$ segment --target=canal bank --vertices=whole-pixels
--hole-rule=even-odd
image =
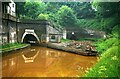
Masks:
[[[97,52],[95,46],[92,46],[91,42],[90,41],[80,42],[75,41],[73,42],[74,41],[70,42],[58,43],[40,43],[40,46],[42,46],[54,49],[61,50],[67,52],[73,53],[86,56],[97,56]]]
[[[3,56],[10,54],[13,50],[14,51],[26,48],[32,45],[28,44],[24,44],[18,43],[12,43],[14,44],[10,44],[4,45],[0,47],[0,52],[2,53],[2,57]]]

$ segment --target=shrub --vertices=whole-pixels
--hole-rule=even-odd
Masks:
[[[119,49],[120,45],[119,44],[118,33],[114,33],[114,31],[112,35],[110,35],[110,38],[106,39],[99,40],[99,43],[98,41],[96,45],[97,47],[98,52],[99,50],[100,57],[99,62],[92,68],[88,71],[87,72],[85,75],[85,77],[120,77],[119,74],[118,68],[120,68],[120,65],[118,64],[119,62],[120,51]]]
[[[100,54],[110,48],[110,47],[118,45],[118,39],[116,38],[109,38],[109,39],[101,41],[96,44],[97,48],[97,50],[99,53]]]
[[[41,20],[49,20],[49,15],[47,14],[41,14],[43,13],[39,14],[38,19]]]
[[[118,66],[118,55],[119,57],[118,52],[119,54],[118,50],[118,46],[113,46],[110,48],[106,50],[108,51],[106,51],[102,54],[100,59],[98,63],[85,74],[85,77],[119,77],[118,69],[119,71]]]

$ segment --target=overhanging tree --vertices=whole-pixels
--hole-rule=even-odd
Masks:
[[[25,12],[25,16],[30,17],[32,19],[37,19],[39,14],[42,13],[44,13],[46,9],[46,7],[45,3],[42,2],[42,1],[39,1],[35,2],[26,2],[25,6],[24,6],[26,14]]]
[[[57,14],[58,14],[58,21],[61,26],[66,27],[72,26],[72,27],[76,26],[77,19],[74,13],[74,12],[70,7],[66,6],[62,6],[59,10]]]

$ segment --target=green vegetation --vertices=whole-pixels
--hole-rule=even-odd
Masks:
[[[109,38],[109,39],[97,42],[96,47],[97,45],[97,49],[99,53],[100,54],[109,49],[110,48],[112,47],[110,46],[118,46],[119,45],[118,40],[118,38],[112,37],[114,38]]]
[[[118,40],[120,40],[119,36],[120,32],[119,24],[120,22],[118,22],[119,18],[118,13],[120,11],[113,8],[117,6],[115,5],[118,5],[118,3],[109,3],[97,2],[93,2],[93,7],[94,5],[97,11],[96,14],[96,18],[99,20],[94,20],[94,23],[92,25],[95,27],[94,28],[96,27],[101,30],[103,30],[108,34],[107,39],[101,39],[97,41],[95,45],[97,46],[97,50],[99,54],[100,58],[97,64],[92,68],[90,68],[85,75],[85,77],[116,77],[120,78],[119,71],[120,66],[119,63],[120,54],[119,50],[120,44],[119,46],[120,41]],[[91,22],[92,23],[92,19],[90,23],[87,22],[85,23],[89,23],[86,25],[90,25]],[[96,24],[97,26],[99,22],[99,27],[96,26]],[[88,26],[90,27],[92,26]],[[110,12],[107,12],[108,11]]]
[[[63,39],[60,41],[65,42],[70,42],[72,40],[67,39]]]
[[[53,22],[54,22],[54,24],[58,26],[66,27],[73,26],[71,27],[80,26],[78,25],[77,24],[77,19],[93,18],[95,15],[94,11],[91,6],[91,4],[86,2],[82,3],[76,2],[50,2],[34,1],[31,2],[28,0],[26,2],[22,2],[16,3],[17,5],[17,10],[18,14],[17,12],[19,18],[22,19],[34,19],[32,20],[40,19],[42,20],[43,18],[43,20],[47,18],[43,17],[45,18],[40,17],[40,14],[44,14],[49,16],[49,20]]]
[[[22,19],[30,19],[37,20],[35,19],[45,20],[49,20],[54,23],[57,28],[57,26],[62,27],[70,27],[68,26],[74,27],[78,27],[92,29],[102,30],[106,32],[106,33],[110,33],[114,27],[115,26],[120,23],[119,22],[120,18],[119,19],[118,15],[120,11],[120,8],[119,3],[115,2],[109,3],[111,2],[98,2],[95,0],[92,3],[88,2],[78,3],[80,2],[48,2],[38,1],[34,2],[34,1],[31,2],[28,0],[26,2],[22,2],[16,3],[17,5],[17,13],[19,18]]]
[[[58,21],[61,26],[65,27],[76,26],[75,23],[76,25],[76,20],[77,20],[76,16],[75,16],[73,11],[70,7],[66,6],[62,6],[58,12]]]
[[[18,16],[22,19],[35,19],[48,20],[52,21],[55,26],[57,27],[57,26],[65,28],[69,28],[69,26],[73,27],[77,27],[90,29],[101,30],[107,33],[107,38],[105,39],[101,39],[83,38],[79,39],[79,41],[84,40],[90,40],[95,41],[95,45],[99,54],[100,58],[98,63],[85,74],[85,77],[119,77],[118,68],[120,68],[119,62],[118,60],[120,55],[120,51],[118,51],[120,43],[120,36],[119,38],[120,32],[120,14],[119,16],[120,10],[120,3],[118,2],[99,2],[102,0],[93,0],[93,2],[81,2],[83,3],[77,2],[43,2],[41,1],[37,3],[38,2],[32,2],[16,3],[18,4],[17,7]],[[68,40],[62,39],[62,42],[67,42],[71,40]],[[22,4],[22,7],[21,6]],[[21,10],[22,9],[22,12]],[[31,16],[32,15],[34,16]]]
[[[40,1],[34,2],[26,1],[28,2],[24,3],[23,8],[24,12],[23,10],[24,13],[19,12],[22,14],[18,15],[21,17],[19,18],[28,19],[37,19],[39,15],[40,14],[45,12],[47,6],[45,5],[46,4]],[[21,6],[17,9],[21,11]]]
[[[28,44],[15,43],[11,43],[9,44],[5,44],[7,45],[0,46],[0,51],[5,52],[17,49],[21,48],[28,45]]]
[[[49,20],[49,15],[47,14],[41,14],[43,13],[39,14],[38,19],[43,20]]]
[[[118,50],[120,46],[119,45],[118,38],[114,36],[113,37],[105,40],[100,40],[97,45],[97,50],[98,50],[100,54],[100,58],[97,64],[92,68],[90,68],[90,69],[85,75],[85,77],[119,77],[120,79],[119,70],[119,58],[120,54]]]
[[[118,46],[113,46],[107,50],[101,55],[100,59],[97,64],[86,73],[85,77],[118,77],[119,75],[118,70],[119,72],[118,65],[119,61],[118,56],[118,52],[119,54],[118,50]]]
[[[120,32],[119,26],[115,26],[113,29],[112,34],[108,36],[110,37],[106,39],[100,39],[96,44],[98,53],[99,53],[100,58],[97,64],[92,68],[91,67],[89,71],[87,71],[87,74],[86,72],[85,77],[116,77],[120,78],[119,72],[120,64],[119,66],[120,61],[119,63],[120,56],[119,58],[120,54],[120,50],[119,52],[120,45],[119,42],[120,44],[119,38],[120,40],[119,36]]]

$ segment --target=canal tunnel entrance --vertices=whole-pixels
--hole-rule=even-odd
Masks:
[[[23,43],[32,44],[30,45],[35,45],[39,43],[37,39],[34,35],[30,34],[26,34],[23,40]]]

